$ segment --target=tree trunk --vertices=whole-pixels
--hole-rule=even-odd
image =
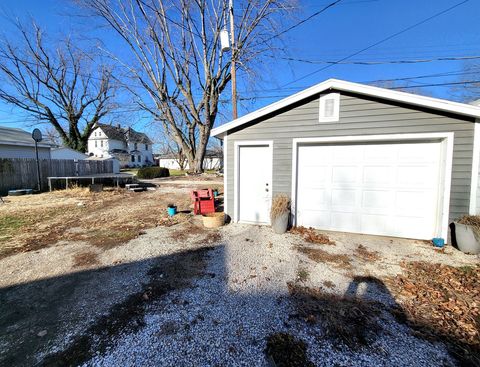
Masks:
[[[190,164],[190,169],[193,169],[193,173],[203,173],[204,171],[203,167],[203,163],[206,152],[210,130],[207,126],[201,126],[199,133],[198,142],[195,153],[193,162],[189,162]]]

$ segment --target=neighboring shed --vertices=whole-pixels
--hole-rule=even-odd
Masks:
[[[222,168],[223,158],[223,154],[221,151],[207,150],[204,157],[203,166],[203,170],[218,170]],[[155,157],[158,162],[158,166],[172,169],[180,169],[180,166],[178,156],[172,153],[168,153],[164,154],[160,154]],[[189,166],[188,162],[185,158],[184,163],[184,169],[188,170]]]
[[[212,135],[224,140],[225,212],[236,222],[268,224],[272,194],[285,193],[292,197],[292,224],[328,230],[428,239],[439,237],[447,238],[449,221],[464,214],[479,213],[480,195],[478,180],[480,156],[479,107],[338,80],[331,79],[212,130]]]
[[[56,148],[52,148],[51,151],[51,159],[73,160],[83,160],[88,158],[88,155],[77,151],[67,147],[60,147]]]
[[[0,158],[35,158],[35,146],[31,135],[32,134],[21,129],[5,127],[0,126]],[[51,146],[42,141],[38,146],[39,159],[50,159],[51,157],[50,152]]]

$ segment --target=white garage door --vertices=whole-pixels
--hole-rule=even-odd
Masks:
[[[442,192],[441,157],[441,142],[415,142],[410,143],[390,143],[330,145],[306,145],[298,147],[296,212],[298,225],[322,229],[423,239],[430,239],[437,235],[440,203],[439,193]]]

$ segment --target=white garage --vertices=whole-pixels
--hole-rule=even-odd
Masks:
[[[445,191],[446,158],[445,154],[446,148],[445,140],[415,141],[397,141],[371,142],[367,141],[323,144],[315,143],[297,143],[296,167],[294,171],[296,179],[294,213],[297,225],[329,230],[425,239],[430,239],[439,234],[442,224],[443,198]]]

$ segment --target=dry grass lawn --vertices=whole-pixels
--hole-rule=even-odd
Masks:
[[[106,249],[122,244],[142,234],[145,229],[161,225],[168,226],[178,223],[187,219],[189,215],[180,213],[172,219],[167,216],[166,208],[169,203],[175,203],[180,211],[189,211],[190,199],[187,193],[169,192],[165,190],[136,193],[114,189],[98,193],[91,193],[85,187],[33,195],[7,198],[6,204],[0,206],[0,258],[21,252],[34,251],[54,244],[59,241],[82,241]],[[86,254],[82,259],[78,258],[78,263],[88,263]]]

